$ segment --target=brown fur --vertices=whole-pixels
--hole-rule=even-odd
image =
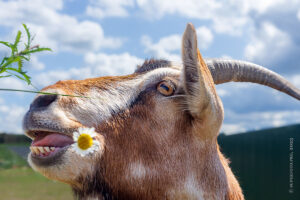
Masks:
[[[43,91],[46,91],[50,89],[56,89],[63,90],[62,94],[73,95],[83,95],[92,88],[96,88],[100,90],[107,90],[108,86],[112,86],[116,83],[121,82],[126,80],[130,80],[134,79],[137,75],[138,74],[131,74],[133,75],[121,76],[111,76],[103,77],[93,78],[82,80],[70,80],[58,81],[56,84],[48,86],[44,88],[43,87]]]

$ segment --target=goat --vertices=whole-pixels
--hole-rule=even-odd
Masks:
[[[223,119],[223,105],[215,89],[215,85],[232,81],[257,83],[271,87],[288,94],[300,100],[300,91],[277,74],[260,66],[248,62],[220,59],[203,59],[197,47],[197,41],[196,32],[192,24],[188,24],[184,33],[182,41],[182,56],[183,66],[178,66],[166,60],[146,60],[132,75],[94,78],[83,80],[72,80],[60,81],[43,89],[44,92],[84,96],[91,98],[74,98],[58,95],[37,95],[24,118],[23,123],[25,134],[33,140],[32,146],[40,150],[40,154],[32,152],[28,155],[28,160],[33,169],[47,177],[70,185],[77,199],[187,199],[240,200],[244,199],[242,191],[237,180],[229,167],[228,160],[221,154],[217,142],[217,138]],[[97,139],[103,148],[92,154],[82,157],[71,151],[69,147],[72,142],[72,134],[80,127],[95,127],[97,134]],[[56,150],[46,156],[42,154],[48,147]]]

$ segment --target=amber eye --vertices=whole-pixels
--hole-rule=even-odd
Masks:
[[[164,81],[160,83],[159,83],[157,87],[157,90],[162,94],[166,96],[169,96],[173,94],[174,92],[174,88],[172,84],[168,82]]]

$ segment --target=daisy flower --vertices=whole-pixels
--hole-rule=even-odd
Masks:
[[[75,152],[83,157],[96,151],[99,149],[100,145],[99,143],[95,138],[97,134],[94,128],[86,128],[80,127],[76,133],[76,130],[73,134],[73,139],[75,143],[73,145],[72,143],[72,148]]]

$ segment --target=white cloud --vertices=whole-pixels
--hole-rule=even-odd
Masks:
[[[196,0],[187,0],[183,1],[179,0],[166,0],[162,1],[156,0],[124,0],[126,1],[118,0],[114,1],[104,0],[91,0],[88,8],[93,12],[87,13],[90,15],[101,18],[105,17],[114,16],[125,17],[129,15],[127,9],[135,6],[138,8],[142,15],[151,19],[158,19],[166,15],[171,14],[180,14],[180,15],[192,18],[207,18],[212,15],[210,12],[222,6],[222,3],[215,1],[209,1],[207,0],[200,3]],[[93,11],[98,11],[101,13],[97,13]]]
[[[61,80],[75,79],[77,78],[76,75],[78,74],[74,74],[74,71],[77,69],[72,68],[71,69],[63,70],[48,70],[50,71],[40,73],[34,77],[33,82],[38,88],[44,87],[48,85],[53,84],[58,81]],[[84,76],[84,71],[81,71],[81,76]]]
[[[35,42],[37,41],[44,46],[49,46],[55,51],[63,50],[67,51],[76,52],[97,51],[101,48],[117,48],[122,44],[122,40],[118,38],[105,37],[102,28],[99,24],[88,20],[78,21],[76,18],[59,12],[63,7],[63,1],[61,0],[48,1],[38,0],[17,0],[15,1],[5,1],[0,2],[0,25],[2,25],[13,28],[15,31],[21,28],[21,23],[26,23],[29,27],[32,33],[36,34]]]
[[[17,78],[13,77],[10,77],[6,78],[0,78],[0,87],[3,88],[19,89],[20,90],[33,89],[28,86],[26,85],[28,84],[23,81],[22,81]]]
[[[150,55],[158,58],[162,58],[167,59],[173,61],[180,62],[181,60],[181,56],[180,58],[179,52],[181,48],[181,44],[182,36],[177,34],[173,34],[165,37],[160,38],[158,42],[156,43],[152,42],[152,39],[148,36],[144,36],[141,38],[141,42],[144,47],[145,45],[145,52],[149,53]],[[199,27],[195,30],[197,31],[198,45],[199,49],[205,49],[209,47],[213,40],[213,35],[210,29],[204,26]]]
[[[212,18],[213,24],[212,26],[215,32],[223,34],[226,34],[234,36],[241,36],[244,30],[246,32],[249,27],[251,27],[252,23],[251,19],[247,15],[245,16],[241,16],[237,15],[231,16],[233,14],[229,14],[229,16],[227,16],[217,15]]]
[[[134,1],[132,0],[113,0],[115,1],[107,0],[90,0],[90,5],[88,5],[86,9],[86,13],[89,17],[90,16],[98,18],[113,17],[124,17],[129,15],[128,10],[127,12],[126,8],[130,8],[134,6]]]
[[[286,56],[290,49],[292,45],[292,41],[287,33],[277,28],[276,26],[269,22],[263,22],[261,26],[256,30],[254,35],[245,49],[245,57],[250,60],[262,63],[266,63],[267,61],[271,61],[278,60],[281,58]]]
[[[160,39],[157,43],[153,43],[150,37],[148,36],[144,36],[141,38],[141,42],[145,47],[145,52],[149,53],[152,57],[167,59],[173,61],[180,61],[180,55],[176,52],[180,50],[181,46],[181,36],[179,35],[169,35],[171,36],[164,37]]]
[[[236,5],[236,7],[238,7],[242,13],[247,14],[254,11],[260,14],[262,14],[269,10],[279,6],[283,6],[288,3],[287,2],[286,0],[262,0],[264,1],[258,0],[231,0],[230,3],[232,5]],[[293,2],[295,2],[294,0]]]
[[[223,97],[230,95],[229,94],[229,93],[226,89],[218,87],[216,87],[218,96]]]
[[[212,20],[215,31],[222,33],[227,33],[235,35],[241,33],[243,27],[244,27],[248,24],[249,18],[246,14],[240,13],[235,3],[230,2],[222,2],[215,0],[203,0],[200,4],[198,0],[163,0],[165,1],[157,0],[137,0],[134,2],[133,0],[121,1],[96,0],[91,2],[86,11],[88,15],[98,18],[111,17],[109,16],[118,17],[125,17],[129,16],[128,8],[129,9],[133,7],[137,8],[133,12],[133,13],[145,18],[152,20],[157,20],[167,15],[179,15],[183,17],[191,19]]]
[[[41,70],[45,69],[45,67],[44,63],[43,63],[39,61],[37,56],[36,55],[32,55],[30,58],[29,68],[32,69],[37,70]]]
[[[0,44],[0,55],[1,59],[2,57],[10,55],[10,48],[9,48],[2,44]],[[5,40],[1,38],[1,42],[3,40]]]
[[[22,133],[22,120],[26,110],[25,108],[18,105],[5,105],[0,103],[0,122],[1,120],[0,132],[5,132],[9,131],[9,133]]]
[[[289,76],[291,77],[287,77],[287,81],[288,79],[292,84],[298,88],[300,88],[300,74],[295,74],[293,75]]]
[[[128,9],[134,8],[136,9],[130,12],[134,14],[138,13],[142,17],[152,20],[157,20],[169,15],[181,16],[188,19],[209,20],[212,22],[212,26],[217,33],[223,33],[231,35],[240,35],[244,32],[248,32],[253,25],[253,16],[259,16],[271,11],[278,10],[291,11],[300,7],[300,0],[266,0],[262,1],[258,0],[232,0],[228,1],[208,0],[202,0],[199,4],[199,0],[163,0],[165,1],[157,0],[136,0],[135,2],[132,0],[123,1],[93,0],[88,7],[87,13],[92,16],[100,18],[112,16],[117,17],[126,17],[130,15]]]
[[[264,128],[274,127],[300,123],[300,111],[285,110],[277,111],[257,112],[237,113],[230,110],[225,110],[225,121],[220,131],[228,134],[237,133],[243,132],[247,130],[258,130]]]
[[[137,64],[142,64],[143,60],[130,54],[126,52],[127,53],[117,54],[108,54],[100,53],[96,54],[94,53],[90,53],[86,54],[84,60],[85,58],[86,65],[90,68],[92,72],[98,76],[109,75],[122,75],[129,74],[133,73],[136,68]]]
[[[221,55],[220,58],[227,59],[234,59],[230,56],[225,54],[223,55]]]
[[[226,33],[234,35],[240,34],[243,28],[248,24],[249,18],[247,15],[240,13],[238,8],[230,1],[222,2],[214,0],[202,0],[200,4],[198,0],[187,0],[183,1],[177,0],[166,0],[162,1],[158,0],[137,0],[137,4],[141,10],[140,14],[150,19],[159,19],[166,15],[180,15],[189,19],[208,20],[212,20],[214,30],[219,33]],[[234,12],[231,11],[234,10]]]
[[[277,6],[285,5],[287,4],[286,0],[263,0],[265,1],[257,0],[233,0],[229,1],[207,0],[202,0],[200,4],[198,0],[187,0],[183,1],[179,0],[166,0],[162,2],[158,0],[137,0],[137,4],[141,7],[146,11],[148,11],[147,14],[151,15],[151,11],[157,10],[158,15],[152,17],[161,17],[165,15],[170,14],[178,13],[186,17],[203,19],[208,18],[212,18],[212,15],[223,15],[231,10],[235,10],[236,13],[241,14],[247,14],[254,11],[261,14],[266,12],[271,9]],[[291,1],[290,4],[298,4],[298,1]],[[219,13],[213,12],[211,11],[219,11]]]
[[[213,41],[213,37],[214,38],[212,33],[210,29],[204,26],[202,26],[196,29],[198,41],[198,47],[200,50],[203,49],[207,49]]]
[[[90,52],[85,55],[84,59],[85,63],[82,68],[72,68],[65,70],[48,70],[50,71],[40,73],[34,77],[33,83],[39,87],[43,87],[54,83],[60,80],[76,79],[77,80],[95,77],[111,75],[122,75],[129,74],[133,73],[136,68],[137,64],[142,64],[143,60],[128,53],[117,54],[113,54],[95,53]]]
[[[245,132],[246,130],[242,125],[238,124],[228,124],[224,123],[223,125],[222,123],[221,131],[219,132],[222,132],[226,134],[230,134],[239,133]]]
[[[300,22],[300,9],[297,14],[297,17]]]

